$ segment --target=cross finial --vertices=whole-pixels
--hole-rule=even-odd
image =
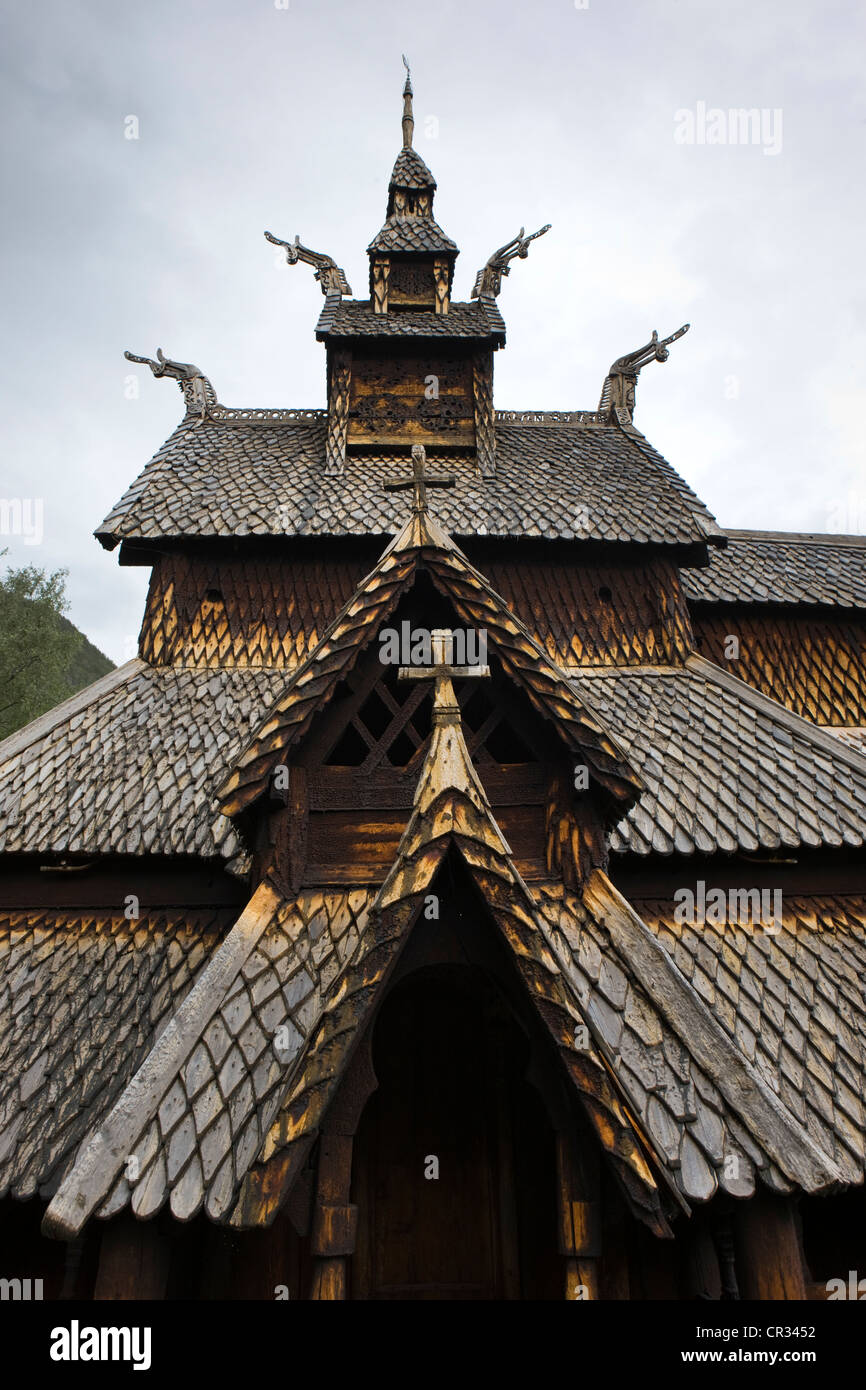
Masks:
[[[399,491],[413,489],[413,512],[418,515],[427,511],[427,500],[426,487],[431,486],[453,486],[455,480],[452,474],[426,474],[426,451],[424,445],[414,444],[411,451],[413,475],[412,479],[394,478],[385,481],[385,489],[391,491]]]
[[[490,668],[483,660],[486,655],[486,631],[478,634],[477,647],[482,663],[467,665],[452,664],[456,642],[462,635],[464,648],[466,644],[465,634],[456,634],[450,629],[433,629],[430,635],[432,660],[430,665],[420,666],[400,667],[398,672],[399,680],[428,680],[432,678],[434,682],[434,696],[432,720],[434,725],[458,724],[460,720],[460,709],[453,689],[452,678],[485,678],[490,676]]]

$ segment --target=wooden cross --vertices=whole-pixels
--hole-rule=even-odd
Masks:
[[[452,678],[483,678],[491,676],[489,665],[460,666],[452,665],[450,659],[453,654],[453,633],[451,629],[434,629],[431,633],[432,663],[428,666],[400,667],[398,673],[399,680],[434,680],[433,724],[458,723],[461,714],[452,685]]]
[[[451,474],[429,474],[425,472],[426,452],[424,445],[414,444],[411,451],[413,474],[412,479],[400,478],[387,479],[384,484],[386,489],[390,491],[414,490],[413,512],[417,514],[425,512],[427,507],[426,486],[453,486],[455,479]]]

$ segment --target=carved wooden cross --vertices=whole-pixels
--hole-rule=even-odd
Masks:
[[[451,664],[450,659],[453,654],[454,635],[451,629],[434,629],[431,633],[431,647],[432,661],[429,666],[400,667],[398,673],[399,680],[434,680],[433,724],[457,723],[461,715],[452,684],[452,678],[482,678],[491,676],[489,665],[469,665],[459,666]]]
[[[391,491],[414,489],[413,512],[422,513],[426,511],[427,503],[426,486],[453,486],[455,479],[451,474],[430,474],[425,472],[426,458],[426,451],[423,445],[414,444],[411,451],[413,474],[412,479],[394,478],[385,480],[385,489]]]

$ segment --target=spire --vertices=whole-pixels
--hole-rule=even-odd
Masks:
[[[406,70],[406,78],[403,91],[403,114],[402,119],[403,149],[412,149],[414,124],[412,100],[413,94],[410,69],[406,57],[402,54],[402,60]]]
[[[406,76],[403,91],[402,144],[391,174],[385,224],[367,248],[370,259],[370,297],[376,313],[387,313],[390,307],[448,313],[457,247],[433,219],[433,203],[436,181],[412,143],[414,130],[413,89],[408,61],[403,54]]]

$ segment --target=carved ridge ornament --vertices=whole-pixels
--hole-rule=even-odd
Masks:
[[[525,237],[525,230],[522,226],[517,236],[494,252],[483,267],[477,274],[471,298],[496,298],[501,290],[502,278],[510,274],[510,262],[515,258],[526,259],[530,243],[550,230],[551,224],[547,224],[535,232]]]
[[[524,411],[497,409],[495,413],[495,423],[508,424],[521,424],[547,426],[568,425],[597,425],[601,423],[598,413],[594,411],[577,410],[573,411],[559,411],[555,410],[545,411]]]
[[[168,359],[158,347],[156,360],[135,354],[126,349],[123,356],[129,361],[149,366],[155,378],[166,376],[176,381],[184,397],[188,413],[198,414],[200,421],[210,414],[211,408],[217,406],[217,397],[211,382],[197,366]]]
[[[311,250],[302,244],[296,234],[293,242],[283,241],[265,230],[264,236],[271,244],[281,247],[285,250],[288,265],[293,265],[301,261],[313,267],[315,271],[315,278],[320,284],[323,295],[344,295],[351,296],[352,291],[343,271],[329,255]]]
[[[657,331],[653,330],[650,341],[642,347],[620,357],[612,365],[603,385],[597,415],[608,420],[614,419],[626,429],[632,425],[635,403],[637,378],[642,368],[652,361],[665,362],[669,356],[668,345],[682,337],[691,327],[688,322],[663,340],[659,340]]]

